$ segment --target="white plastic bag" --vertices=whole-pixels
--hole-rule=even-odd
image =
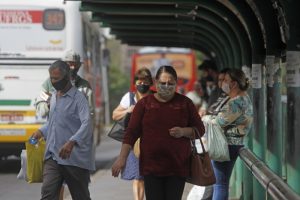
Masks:
[[[23,180],[27,181],[28,180],[27,177],[27,168],[26,170],[27,166],[27,156],[26,151],[27,150],[23,149],[20,156],[21,160],[21,168],[17,176],[17,179]]]
[[[212,160],[218,161],[220,162],[225,161],[229,161],[230,159],[228,145],[227,140],[224,134],[222,129],[219,125],[218,123],[214,123],[214,120],[213,120],[207,123],[207,143],[209,155]]]
[[[213,191],[213,186],[198,186],[194,185],[190,191],[187,197],[187,200],[210,200],[212,199]]]

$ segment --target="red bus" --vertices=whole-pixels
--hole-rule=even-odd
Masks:
[[[178,82],[177,91],[181,93],[185,93],[193,89],[193,85],[196,80],[196,61],[195,54],[192,50],[188,49],[178,48],[162,48],[147,47],[140,49],[138,53],[133,54],[132,59],[131,77],[130,90],[133,91],[135,90],[133,82],[134,75],[139,68],[145,67],[149,68],[152,73],[152,75],[154,78],[159,64],[164,65],[170,65],[174,67],[177,73],[178,78]]]

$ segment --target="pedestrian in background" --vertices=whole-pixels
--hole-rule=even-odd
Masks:
[[[85,95],[89,103],[90,112],[92,116],[94,115],[94,111],[93,92],[90,85],[88,81],[84,79],[77,74],[81,66],[80,55],[72,50],[68,50],[65,54],[62,60],[66,62],[68,65],[70,69],[70,76],[72,85],[74,86]],[[55,89],[52,85],[50,78],[48,78],[43,82],[42,87],[39,96],[37,97],[35,105],[38,116],[43,117],[47,117],[49,112],[49,102],[52,94],[55,90]]]
[[[252,103],[249,96],[247,94],[247,90],[249,86],[249,81],[246,77],[242,70],[236,69],[231,69],[226,72],[224,80],[222,83],[222,90],[228,95],[229,99],[226,103],[221,109],[215,117],[209,118],[212,121],[206,121],[209,123],[218,123],[222,128],[226,137],[228,144],[230,159],[230,161],[219,162],[217,161],[212,161],[214,171],[216,178],[216,182],[213,188],[213,200],[227,200],[229,195],[229,183],[232,171],[235,163],[238,156],[239,149],[243,147],[243,138],[249,133],[252,126],[253,116],[253,110]]]
[[[149,89],[153,84],[152,76],[150,70],[146,68],[140,68],[136,73],[134,79],[134,84],[136,89],[136,93],[128,92],[122,97],[120,104],[113,112],[112,116],[113,120],[119,120],[127,114],[125,113],[131,113],[135,105],[130,105],[130,98],[134,97],[134,102],[138,101],[142,98],[153,92]],[[131,149],[128,156],[126,161],[126,165],[121,174],[121,178],[125,180],[133,180],[133,192],[134,200],[144,200],[144,182],[143,178],[140,174],[139,169],[139,162],[138,158],[134,154]]]
[[[138,101],[132,113],[128,128],[127,129],[120,154],[112,167],[112,175],[117,177],[121,170],[125,167],[126,159],[136,140],[140,137],[140,172],[144,177],[146,200],[181,200],[185,184],[185,179],[189,176],[190,170],[190,161],[191,149],[190,138],[194,138],[194,133],[193,128],[197,128],[202,136],[204,132],[204,126],[192,101],[187,97],[176,92],[177,76],[175,69],[171,66],[161,66],[155,76],[157,93],[151,94]]]
[[[81,66],[80,55],[74,51],[72,50],[67,50],[62,60],[66,62],[68,65],[70,69],[70,79],[73,86],[74,86],[85,95],[89,103],[89,107],[91,116],[93,119],[95,109],[94,104],[93,92],[89,83],[89,82],[78,75],[78,72]],[[52,83],[49,77],[42,83],[42,88],[38,97],[37,97],[35,105],[37,114],[40,117],[47,117],[49,113],[49,107],[50,100],[52,93],[56,91],[52,84]],[[63,200],[64,194],[64,186],[62,186],[60,194],[60,200]],[[92,127],[93,125],[93,120],[92,121]]]
[[[208,100],[209,101],[208,106],[208,114],[217,114],[220,109],[221,109],[222,105],[219,105],[224,103],[224,99],[229,96],[222,90],[222,84],[225,78],[225,75],[229,68],[225,68],[221,70],[218,75],[218,82],[217,87],[212,93]]]
[[[44,160],[43,181],[41,195],[41,200],[58,200],[63,181],[67,184],[73,200],[90,199],[90,195],[88,185],[90,178],[90,170],[95,170],[95,165],[92,153],[93,151],[93,138],[91,122],[91,118],[88,101],[84,95],[76,87],[71,85],[70,69],[67,63],[59,60],[53,63],[49,69],[50,79],[55,90],[52,95],[50,103],[50,107],[49,118],[46,124],[32,134],[32,137],[37,139],[44,137],[46,141],[46,147]]]
[[[201,83],[199,81],[195,81],[193,90],[190,91],[185,95],[192,100],[198,112],[201,117],[205,115],[207,111],[207,103],[204,98],[204,92]]]

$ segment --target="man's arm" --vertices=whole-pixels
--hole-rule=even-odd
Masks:
[[[91,120],[90,112],[88,103],[87,99],[83,97],[84,98],[80,98],[80,99],[77,103],[78,109],[78,113],[77,113],[79,117],[81,122],[81,126],[80,127],[77,131],[70,139],[70,141],[75,141],[79,146],[84,143],[88,140],[92,133]]]

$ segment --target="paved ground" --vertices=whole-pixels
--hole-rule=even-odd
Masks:
[[[100,145],[97,149],[97,153],[96,158],[97,162],[96,165],[102,165],[98,171],[92,176],[91,181],[90,188],[91,198],[97,200],[95,199],[108,200],[133,200],[132,191],[132,181],[126,181],[119,179],[121,178],[116,178],[112,177],[110,169],[113,162],[119,153],[121,145],[121,143],[115,141],[107,137],[106,134],[103,134],[102,141]],[[185,200],[192,185],[187,184],[184,193],[184,197],[181,199]],[[65,200],[71,200],[70,196],[67,191]]]

